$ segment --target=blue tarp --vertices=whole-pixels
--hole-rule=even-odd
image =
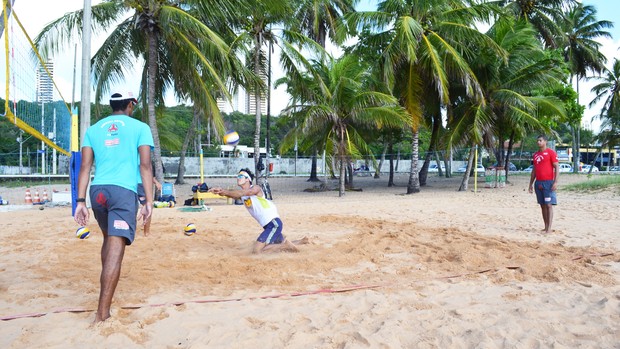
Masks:
[[[71,188],[72,208],[72,216],[74,216],[77,203],[76,200],[78,197],[78,177],[81,165],[81,152],[71,152],[70,165],[69,173],[70,177]]]

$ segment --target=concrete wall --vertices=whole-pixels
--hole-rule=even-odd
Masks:
[[[228,176],[236,174],[242,168],[248,168],[254,172],[254,158],[207,158],[203,158],[205,176]],[[273,158],[269,160],[273,165],[273,170],[270,174],[296,175],[305,175],[310,173],[311,163],[311,159],[306,159]],[[175,177],[178,173],[179,157],[163,157],[162,160],[165,170],[166,177]],[[199,157],[185,157],[185,176],[200,176],[200,168]],[[320,158],[317,165],[319,174],[323,174],[323,163]]]

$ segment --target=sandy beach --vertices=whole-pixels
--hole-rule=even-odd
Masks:
[[[620,190],[616,189],[585,193],[562,190],[562,184],[588,180],[586,175],[561,175],[552,234],[542,235],[542,217],[534,195],[527,192],[528,174],[513,175],[505,188],[487,189],[481,177],[476,193],[471,179],[468,192],[458,192],[459,176],[449,179],[429,175],[429,182],[419,194],[405,195],[407,175],[397,175],[395,187],[387,188],[387,178],[356,177],[354,184],[362,191],[351,191],[339,199],[337,191],[305,192],[314,185],[303,178],[271,178],[270,182],[288,239],[308,237],[311,243],[300,246],[300,252],[257,256],[250,254],[251,245],[261,230],[243,207],[215,199],[206,202],[211,211],[184,212],[176,208],[155,208],[151,235],[145,238],[140,230],[134,244],[126,249],[122,273],[112,305],[113,317],[100,325],[92,326],[99,288],[101,233],[91,213],[90,239],[77,240],[70,207],[63,206],[0,211],[0,348],[590,348],[620,348]],[[191,195],[191,184],[174,187],[179,205]],[[209,185],[234,186],[233,178],[207,179]],[[198,234],[187,237],[182,230],[187,223],[196,223]],[[5,196],[20,197],[26,188],[1,189]]]

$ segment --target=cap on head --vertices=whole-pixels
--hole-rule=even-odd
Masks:
[[[116,93],[112,94],[110,98],[110,102],[115,101],[124,101],[129,100],[136,104],[137,104],[137,100],[134,96],[132,92],[120,93]]]

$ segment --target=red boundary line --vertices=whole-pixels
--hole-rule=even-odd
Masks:
[[[371,289],[389,286],[389,284],[375,284],[373,285],[355,285],[334,289],[321,289],[312,291],[308,291],[289,293],[283,293],[260,296],[254,296],[242,298],[229,298],[205,300],[192,300],[171,302],[152,304],[142,304],[121,306],[120,309],[137,309],[149,307],[177,306],[190,303],[202,304],[203,303],[214,303],[231,302],[247,300],[266,299],[272,299],[286,297],[297,297],[316,294],[331,293],[341,293],[365,289]],[[77,308],[60,308],[47,312],[27,313],[0,317],[0,321],[6,321],[24,318],[34,318],[56,313],[79,313],[96,311],[95,309]],[[451,279],[466,276],[481,274],[498,271],[502,268],[492,268],[474,272],[444,276],[428,279],[431,280]],[[591,254],[573,257],[573,261],[588,257],[605,257],[614,255],[616,253],[603,253],[599,254]],[[512,270],[520,268],[519,266],[507,266],[503,268]]]

